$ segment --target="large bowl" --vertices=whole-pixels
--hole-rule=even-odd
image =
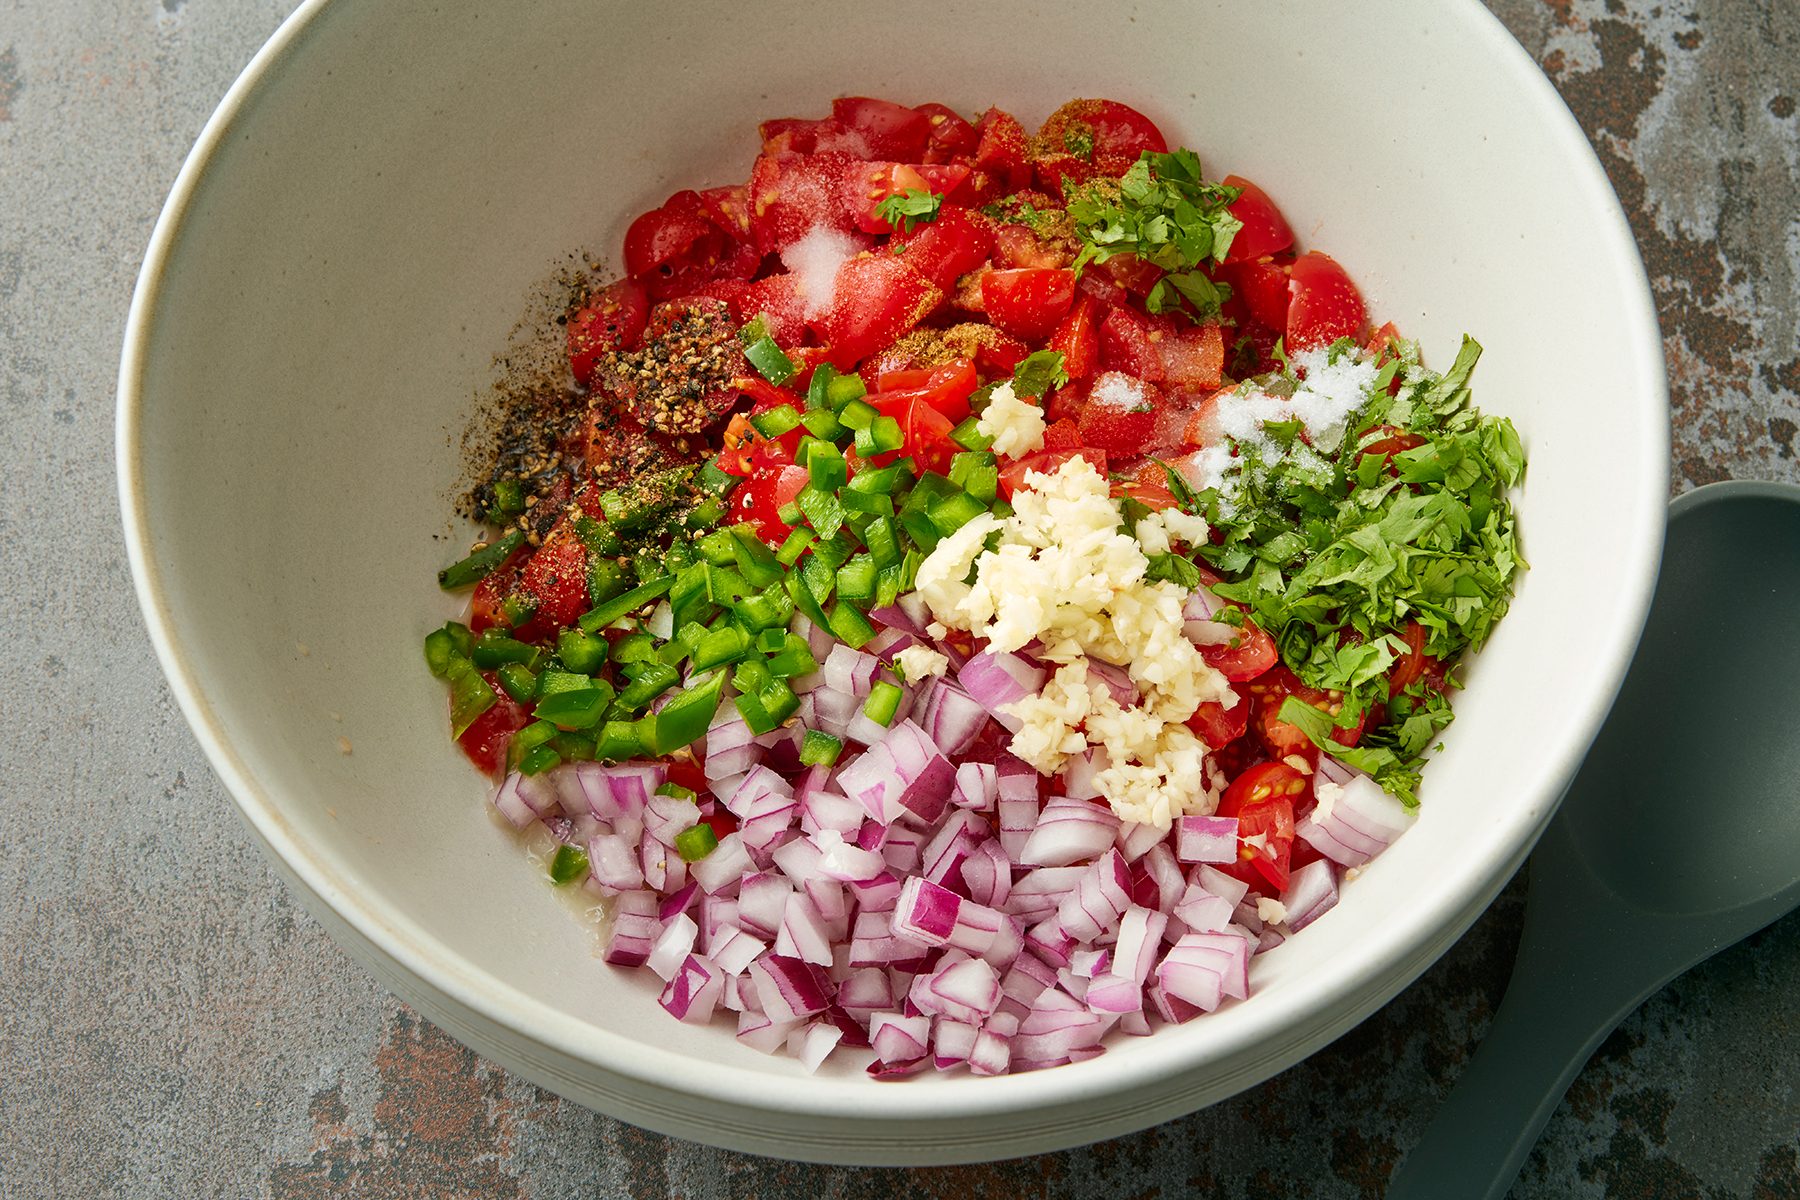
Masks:
[[[1101,18],[1092,6],[995,2],[940,11],[797,0],[650,5],[541,0],[531,3],[306,3],[252,62],[203,132],[157,225],[131,311],[120,380],[118,469],[131,562],[151,633],[182,709],[257,837],[314,914],[389,987],[474,1049],[558,1093],[645,1127],[748,1151],[851,1163],[934,1163],[1045,1151],[1133,1130],[1216,1101],[1286,1068],[1357,1023],[1426,968],[1476,917],[1527,854],[1608,707],[1637,638],[1657,566],[1666,496],[1667,407],[1659,340],[1644,275],[1615,197],[1569,112],[1507,32],[1477,4],[1411,0],[1371,18],[1359,5],[1140,3]],[[1330,249],[1363,285],[1377,319],[1393,319],[1444,364],[1465,329],[1485,342],[1477,398],[1518,422],[1532,455],[1520,516],[1531,563],[1512,612],[1472,670],[1416,826],[1314,928],[1257,960],[1252,999],[1073,1066],[1010,1078],[930,1077],[876,1084],[848,1065],[817,1074],[739,1046],[727,1028],[676,1025],[642,976],[605,968],[583,929],[483,810],[484,785],[446,741],[442,687],[423,670],[419,637],[458,608],[432,581],[469,535],[447,517],[460,433],[532,288],[571,247],[616,248],[627,220],[676,188],[743,179],[760,117],[816,113],[847,92],[947,102],[969,113],[998,102],[1033,123],[1070,95],[1110,95],[1139,106],[1216,169],[1253,176],[1277,198],[1305,242]]]

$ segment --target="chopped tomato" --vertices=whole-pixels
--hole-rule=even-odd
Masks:
[[[1365,447],[1361,452],[1362,456],[1374,455],[1383,459],[1387,471],[1398,472],[1393,461],[1394,455],[1425,445],[1425,437],[1390,425],[1382,425],[1365,432],[1382,432],[1387,435]]]
[[[872,158],[914,162],[922,161],[932,133],[932,125],[926,113],[889,101],[865,97],[840,97],[832,102],[832,116],[839,124],[862,137]]]
[[[457,741],[470,761],[489,776],[498,777],[504,766],[507,748],[513,735],[532,721],[527,710],[511,699],[500,685],[498,677],[490,672],[483,672],[482,677],[495,694],[495,703],[472,721]]]
[[[717,227],[738,241],[747,243],[752,240],[749,213],[748,189],[743,185],[730,185],[713,188],[700,192],[699,196],[708,219]]]
[[[1028,342],[1042,341],[1050,336],[1073,303],[1075,276],[1072,270],[1047,268],[990,271],[982,276],[981,292],[986,314],[990,321],[1004,332]]]
[[[842,152],[823,152],[809,155],[785,154],[760,156],[753,167],[747,191],[750,225],[757,249],[765,254],[776,253],[820,227],[848,233],[855,229],[852,213],[843,201],[843,181],[859,160]]]
[[[809,482],[808,470],[794,464],[790,453],[777,442],[760,442],[752,453],[750,475],[732,493],[728,516],[730,523],[750,522],[763,540],[771,544],[780,544],[792,529],[779,518],[779,510],[792,501]]]
[[[1141,464],[1129,479],[1120,480],[1114,484],[1113,495],[1118,498],[1131,498],[1153,510],[1159,510],[1178,506],[1178,500],[1168,486],[1167,474],[1160,462],[1151,461]]]
[[[601,355],[612,349],[636,349],[648,320],[649,296],[642,283],[629,278],[620,280],[588,296],[585,303],[568,316],[566,328],[570,366],[577,382],[585,385],[591,377],[595,363]]]
[[[1210,749],[1215,750],[1231,743],[1247,732],[1251,705],[1247,697],[1239,696],[1234,706],[1228,709],[1216,701],[1203,701],[1185,723]]]
[[[1290,270],[1292,299],[1288,309],[1285,339],[1286,349],[1293,351],[1323,346],[1343,337],[1359,337],[1366,322],[1366,307],[1354,283],[1336,261],[1316,250],[1295,260]]]
[[[1233,780],[1221,797],[1216,814],[1223,817],[1242,817],[1245,811],[1274,802],[1297,803],[1307,790],[1307,777],[1292,766],[1281,762],[1265,762],[1248,768]]]
[[[1202,659],[1232,682],[1243,682],[1255,679],[1275,665],[1278,657],[1273,641],[1252,619],[1246,616],[1237,631],[1237,636],[1232,642],[1199,647]]]
[[[986,220],[963,208],[947,205],[941,208],[936,219],[907,233],[898,233],[889,241],[889,249],[942,292],[951,292],[959,278],[981,266],[987,260],[993,245],[993,234]]]
[[[972,360],[959,359],[934,369],[887,371],[878,376],[878,392],[865,397],[865,401],[884,413],[898,417],[907,405],[916,400],[922,401],[954,424],[970,415],[969,398],[979,382]]]
[[[1150,336],[1163,369],[1163,382],[1168,385],[1210,390],[1219,387],[1224,363],[1224,345],[1222,331],[1217,323],[1194,326],[1180,318],[1165,315],[1154,319]]]
[[[1298,753],[1309,760],[1316,760],[1317,748],[1299,728],[1281,720],[1278,714],[1287,697],[1292,696],[1335,719],[1342,705],[1342,695],[1335,693],[1328,693],[1304,684],[1286,666],[1276,666],[1251,684],[1249,689],[1257,699],[1256,730],[1272,756],[1279,758]],[[1350,748],[1358,743],[1372,716],[1366,709],[1353,727],[1332,729],[1331,740]]]
[[[1229,266],[1224,274],[1233,290],[1233,298],[1241,302],[1253,319],[1279,333],[1286,330],[1292,297],[1288,272],[1292,259],[1258,259]]]
[[[972,155],[980,141],[974,126],[952,109],[936,102],[916,106],[916,111],[925,116],[931,129],[923,161],[927,163],[946,163],[958,158]]]
[[[1078,424],[1074,419],[1066,418],[1052,422],[1045,431],[1044,451],[1073,450],[1081,447],[1081,439]]]
[[[1063,370],[1072,378],[1085,378],[1095,370],[1098,356],[1098,328],[1105,315],[1102,303],[1092,295],[1084,293],[1077,297],[1072,307],[1051,336],[1048,348],[1064,355]]]
[[[1007,223],[999,226],[995,232],[993,258],[995,267],[1001,269],[1038,268],[1061,268],[1069,266],[1073,256],[1064,246],[1044,241],[1030,229],[1023,225]]]
[[[1024,486],[1026,473],[1032,471],[1048,475],[1057,471],[1065,461],[1078,457],[1087,459],[1104,478],[1107,471],[1107,456],[1104,450],[1086,446],[1073,449],[1045,450],[1011,462],[1000,471],[998,489],[1002,498],[1010,500],[1015,491]]]
[[[1394,322],[1388,321],[1372,333],[1365,344],[1365,348],[1379,360],[1383,358],[1391,342],[1401,337]]]
[[[469,625],[473,632],[478,633],[487,628],[506,624],[500,607],[516,586],[520,567],[529,553],[528,548],[522,546],[481,580],[475,589],[471,601]]]
[[[1113,282],[1129,294],[1141,297],[1146,296],[1165,273],[1163,269],[1132,254],[1118,254],[1097,265]]]
[[[1141,452],[1156,433],[1163,402],[1162,392],[1156,386],[1117,371],[1105,371],[1095,377],[1079,416],[1079,426],[1083,443],[1123,456]]]
[[[1125,305],[1117,305],[1107,312],[1099,330],[1099,365],[1103,370],[1118,371],[1148,382],[1160,382],[1164,376],[1162,361],[1150,336],[1151,328],[1147,318]]]
[[[520,635],[528,640],[548,635],[574,622],[589,606],[588,578],[589,562],[586,549],[575,535],[572,522],[564,516],[521,568],[515,592],[535,600],[536,607],[531,617],[520,629]]]
[[[1011,115],[997,108],[989,108],[974,125],[978,138],[970,176],[949,198],[952,202],[977,207],[1030,185],[1030,169],[1027,159],[1027,137],[1023,126]]]
[[[847,172],[844,182],[845,198],[858,228],[868,233],[892,233],[895,227],[875,212],[882,203],[890,197],[912,191],[922,191],[942,195],[949,193],[969,174],[969,168],[959,165],[912,165],[896,162],[855,163]]]
[[[761,257],[745,242],[732,235],[737,222],[727,216],[721,226],[700,194],[690,190],[674,193],[662,207],[640,215],[626,231],[624,257],[628,273],[642,281],[653,298],[664,299],[688,294],[693,288],[718,278],[749,278],[756,269]]]
[[[1429,632],[1418,621],[1410,621],[1404,628],[1402,636],[1407,646],[1407,653],[1396,659],[1389,672],[1389,698],[1399,696],[1410,685],[1440,666],[1437,660],[1425,652]]]
[[[1266,762],[1249,767],[1235,778],[1221,798],[1217,814],[1238,818],[1239,860],[1227,871],[1259,890],[1278,894],[1287,888],[1295,830],[1295,807],[1306,799],[1309,778],[1283,762]]]
[[[1090,389],[1091,380],[1077,378],[1054,390],[1048,395],[1044,404],[1045,419],[1053,424],[1066,423],[1071,427],[1078,430],[1079,419]],[[1079,435],[1077,431],[1075,444],[1079,445]]]
[[[980,372],[991,377],[1010,378],[1018,364],[1029,355],[1029,348],[1020,340],[990,327],[990,332],[976,347],[976,364]]]
[[[1228,393],[1229,389],[1221,389],[1203,398],[1193,407],[1187,421],[1182,439],[1184,446],[1197,449],[1206,448],[1216,443],[1221,436],[1217,411],[1221,397]]]
[[[1167,142],[1150,118],[1119,102],[1095,99],[1078,99],[1064,104],[1049,116],[1031,147],[1038,183],[1053,194],[1061,194],[1062,182],[1080,183],[1097,176],[1120,177],[1146,151],[1167,152]]]
[[[801,342],[806,334],[806,299],[799,294],[798,276],[788,273],[772,275],[749,284],[736,306],[746,321],[760,314],[764,316],[767,332],[782,347],[792,347]]]
[[[922,470],[947,473],[954,454],[962,448],[948,438],[955,424],[935,408],[926,398],[920,397],[910,401],[898,418],[905,441],[899,456],[912,456]],[[963,401],[963,412],[967,413],[966,396]]]
[[[900,258],[879,254],[858,256],[843,263],[838,269],[832,302],[825,312],[809,321],[810,326],[833,351],[833,359],[841,366],[851,365],[902,337],[938,304],[943,292]]]
[[[1230,214],[1242,223],[1233,239],[1225,261],[1229,263],[1238,263],[1280,253],[1290,248],[1294,241],[1293,231],[1268,195],[1253,183],[1236,175],[1226,175],[1223,185],[1242,189],[1239,198],[1229,208]]]

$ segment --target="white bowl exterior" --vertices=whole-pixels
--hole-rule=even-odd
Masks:
[[[936,23],[887,6],[699,4],[676,10],[625,4],[435,5],[305,5],[234,86],[188,162],[155,235],[133,308],[121,378],[119,450],[127,539],[150,629],[184,710],[259,837],[334,930],[398,992],[476,1048],[569,1096],[659,1130],[765,1153],[862,1162],[951,1161],[1049,1149],[1143,1126],[1234,1093],[1318,1049],[1405,985],[1470,923],[1530,848],[1611,700],[1638,635],[1658,557],[1667,485],[1667,397],[1649,292],[1621,213],[1578,128],[1535,67],[1483,9],[1418,0],[1373,22],[1353,6],[1141,4],[1133,21],[1097,26],[1076,7],[991,4]],[[1109,95],[1140,106],[1216,171],[1246,174],[1276,197],[1304,242],[1336,255],[1362,285],[1376,320],[1392,319],[1442,365],[1466,328],[1488,348],[1475,378],[1478,402],[1517,421],[1532,456],[1520,517],[1531,564],[1512,613],[1477,663],[1427,785],[1423,819],[1310,931],[1257,960],[1252,1000],[1147,1039],[1117,1039],[1098,1060],[1017,1078],[926,1077],[882,1085],[830,1064],[819,1076],[666,1018],[645,980],[601,965],[591,939],[484,813],[484,786],[444,741],[442,688],[421,669],[419,637],[458,608],[431,581],[468,535],[445,516],[461,468],[456,443],[530,289],[574,246],[613,250],[629,218],[678,187],[737,181],[746,175],[760,117],[816,113],[844,92],[1011,109],[1030,124],[1070,95]],[[1058,47],[1056,68],[991,46]]]

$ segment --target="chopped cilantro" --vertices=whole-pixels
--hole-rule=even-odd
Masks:
[[[1238,442],[1229,487],[1196,492],[1165,463],[1171,491],[1184,509],[1207,517],[1218,540],[1199,549],[1202,557],[1229,580],[1212,590],[1239,605],[1274,639],[1284,662],[1306,684],[1344,697],[1337,718],[1290,697],[1278,715],[1304,731],[1321,749],[1366,772],[1408,804],[1415,804],[1420,761],[1452,717],[1444,688],[1415,683],[1399,696],[1388,695],[1391,667],[1408,649],[1402,633],[1415,622],[1424,632],[1424,652],[1443,664],[1483,645],[1508,609],[1516,575],[1524,568],[1508,491],[1522,480],[1526,456],[1511,421],[1483,415],[1472,406],[1468,382],[1481,348],[1466,337],[1454,363],[1441,376],[1422,367],[1416,344],[1398,341],[1336,446],[1309,444],[1298,421],[1264,423],[1264,443]],[[1351,749],[1330,740],[1333,727],[1349,728],[1378,705],[1387,715]],[[1275,394],[1298,383],[1283,359],[1282,375],[1258,385]],[[1347,339],[1329,349],[1333,357],[1363,353]],[[1175,569],[1152,560],[1152,571]]]
[[[1015,367],[1013,382],[1014,394],[1020,397],[1041,397],[1053,388],[1065,385],[1069,382],[1069,377],[1064,367],[1065,357],[1060,351],[1042,350],[1031,353]]]
[[[889,196],[876,205],[873,215],[904,233],[910,233],[916,225],[930,222],[936,219],[943,201],[943,196],[927,191],[909,188],[902,193]]]
[[[1186,148],[1163,154],[1146,151],[1119,181],[1101,180],[1070,190],[1067,209],[1082,247],[1074,262],[1077,268],[1121,254],[1133,254],[1167,271],[1146,300],[1151,311],[1181,311],[1184,300],[1202,317],[1215,315],[1230,291],[1198,270],[1206,260],[1222,263],[1241,224],[1229,211],[1240,190],[1203,180],[1198,155]]]

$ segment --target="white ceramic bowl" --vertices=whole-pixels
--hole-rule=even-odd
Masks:
[[[465,1043],[560,1094],[656,1130],[765,1154],[866,1163],[939,1163],[1042,1151],[1123,1133],[1216,1101],[1286,1068],[1362,1019],[1422,971],[1466,928],[1526,855],[1608,706],[1636,640],[1658,559],[1667,486],[1667,403],[1659,339],[1644,275],[1618,205],[1582,134],[1541,73],[1477,4],[1411,0],[1372,20],[1358,5],[1141,3],[1101,21],[1092,6],[991,2],[934,18],[914,8],[795,0],[654,5],[545,0],[529,4],[306,3],[250,65],[201,135],[157,226],[131,312],[120,381],[119,480],[132,566],[153,639],[184,712],[257,836],[311,910],[389,986]],[[572,247],[616,248],[627,220],[676,188],[743,179],[760,117],[822,113],[835,94],[1011,108],[1030,125],[1071,95],[1109,95],[1139,106],[1214,168],[1252,176],[1276,197],[1304,241],[1335,254],[1364,287],[1377,319],[1393,319],[1445,363],[1465,328],[1485,342],[1477,399],[1518,422],[1532,455],[1520,512],[1531,569],[1510,616],[1472,670],[1444,751],[1428,773],[1424,817],[1315,927],[1257,961],[1252,999],[1080,1064],[1014,1078],[928,1077],[878,1085],[847,1066],[817,1075],[666,1018],[644,978],[603,967],[582,929],[484,812],[484,786],[446,741],[441,685],[422,669],[420,635],[458,609],[433,580],[468,535],[445,516],[458,473],[456,439],[532,286]]]

